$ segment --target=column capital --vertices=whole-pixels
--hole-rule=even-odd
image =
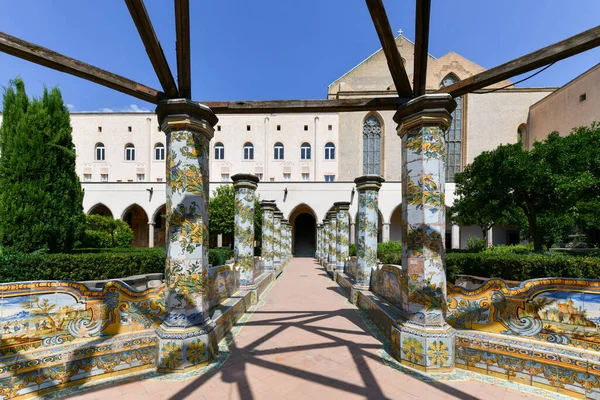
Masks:
[[[263,200],[260,202],[260,206],[262,210],[267,210],[276,211],[277,209],[276,205],[275,200]]]
[[[347,202],[343,201],[341,202],[336,202],[335,201],[334,206],[336,210],[349,210],[350,206],[350,202]]]
[[[366,189],[379,190],[381,187],[382,183],[384,183],[385,179],[378,175],[362,175],[364,176],[357,177],[354,182],[358,190],[368,190]]]
[[[252,189],[256,189],[258,185],[259,179],[256,175],[250,174],[239,173],[232,176],[231,178],[233,182],[233,186],[236,188],[240,188],[245,187]]]
[[[283,220],[283,213],[280,211],[274,211],[274,218],[280,218],[278,219]]]
[[[282,218],[281,220],[281,224],[284,225],[290,225],[289,221],[286,219]]]
[[[450,126],[452,119],[451,114],[456,107],[456,102],[450,94],[427,94],[414,99],[399,108],[393,118],[398,125],[398,135],[402,137],[407,130],[415,126],[424,125],[439,125],[445,130]]]
[[[150,221],[149,223],[148,221],[148,225],[154,226],[155,224],[155,222],[154,221]]]
[[[155,111],[162,131],[166,133],[170,132],[175,127],[178,129],[188,129],[194,131],[205,131],[207,126],[210,127],[210,135],[212,139],[213,133],[212,128],[216,125],[218,119],[211,109],[205,105],[182,98],[177,99],[172,99],[161,101],[158,105]]]
[[[330,219],[330,221],[334,219],[336,219],[336,212],[335,210],[331,210],[327,212],[327,217],[329,221]]]

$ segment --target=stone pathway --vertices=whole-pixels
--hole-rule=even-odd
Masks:
[[[339,287],[312,258],[298,258],[293,260],[264,300],[264,304],[255,311],[231,344],[231,355],[220,368],[184,381],[149,379],[93,390],[71,398],[108,400],[127,399],[290,399],[446,399],[455,398],[464,400],[542,398],[504,385],[469,378],[473,375],[467,372],[454,374],[459,380],[422,381],[403,368],[381,359],[382,345],[371,333],[357,310],[349,303]]]

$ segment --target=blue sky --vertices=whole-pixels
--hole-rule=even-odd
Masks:
[[[379,42],[363,0],[259,0],[255,1],[239,0],[203,1],[192,0],[192,79],[194,100],[306,99],[325,98],[327,85],[379,48]],[[529,0],[505,0],[498,2],[475,0],[433,0],[430,42],[430,53],[437,57],[454,51],[487,68],[492,67],[595,26],[600,12],[600,2],[596,0]],[[92,1],[60,0],[51,1],[21,0],[1,2],[0,24],[2,31],[49,48],[156,88],[160,87],[123,0]],[[66,102],[72,105],[74,111],[116,110],[151,110],[155,106],[95,84],[32,64],[0,52],[0,85],[19,75],[24,79],[30,94],[39,95],[43,84],[60,87]],[[560,86],[600,62],[600,50],[595,49],[558,63],[521,86]],[[176,69],[173,0],[146,0],[147,7],[172,69]],[[393,30],[403,29],[406,38],[414,39],[414,0],[384,0]]]

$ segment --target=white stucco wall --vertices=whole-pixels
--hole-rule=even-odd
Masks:
[[[527,122],[529,106],[551,93],[554,89],[550,89],[520,89],[499,91],[492,93],[473,93],[465,96],[467,133],[466,141],[466,162],[471,163],[475,157],[484,151],[492,150],[502,144],[516,143],[518,126]]]
[[[568,135],[575,128],[581,126],[587,126],[596,121],[600,121],[600,110],[598,106],[600,99],[600,65],[597,65],[537,103],[531,106],[529,114],[528,135],[529,139],[528,146],[532,146],[535,140],[541,141],[550,133],[556,131],[563,136]],[[581,95],[585,95],[585,100],[580,101]]]

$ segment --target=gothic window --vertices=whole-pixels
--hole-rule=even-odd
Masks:
[[[457,104],[455,111],[452,114],[452,120],[451,125],[445,135],[446,149],[446,159],[445,163],[446,169],[446,182],[454,182],[454,178],[455,174],[461,171],[461,164],[462,154],[461,150],[462,144],[462,134],[461,130],[462,124],[462,98],[458,96],[455,100]],[[451,73],[442,80],[440,87],[446,87],[458,82],[459,79],[455,75]]]
[[[372,174],[379,175],[381,174],[380,163],[380,146],[382,129],[380,120],[376,116],[372,115],[363,122],[363,174]]]

